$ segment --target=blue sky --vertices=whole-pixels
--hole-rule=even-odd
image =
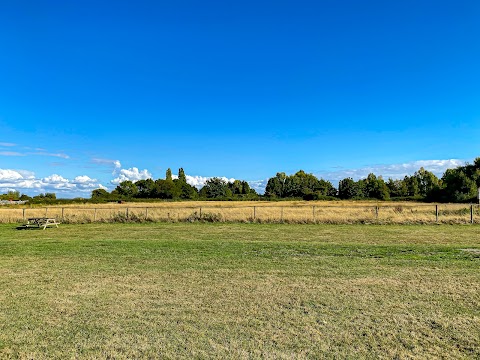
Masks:
[[[480,156],[478,141],[480,137],[480,27],[480,1],[206,1],[43,1],[1,2],[0,8],[0,191],[14,188],[30,195],[51,190],[64,197],[89,196],[91,190],[101,185],[111,190],[121,179],[163,178],[167,168],[184,168],[191,182],[198,185],[210,175],[251,181],[260,186],[278,171],[293,173],[300,169],[334,181],[347,176],[361,177],[372,169],[378,175],[397,177],[416,171],[420,164],[438,173]]]

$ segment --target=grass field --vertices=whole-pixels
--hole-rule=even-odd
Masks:
[[[199,221],[234,222],[287,223],[363,224],[367,223],[390,224],[427,224],[438,223],[453,224],[480,223],[480,209],[478,205],[462,204],[433,204],[409,202],[355,201],[282,201],[278,202],[264,201],[196,201],[170,202],[161,201],[148,203],[120,203],[53,206],[45,207],[38,205],[31,207],[23,205],[0,208],[0,223],[21,222],[30,217],[54,217],[65,223],[118,222],[172,222]]]
[[[57,229],[18,231],[13,224],[0,224],[0,358],[50,359],[55,358],[236,358],[241,359],[356,358],[480,358],[480,227],[468,225],[388,225],[339,225],[154,223],[136,224],[96,224],[62,225]]]

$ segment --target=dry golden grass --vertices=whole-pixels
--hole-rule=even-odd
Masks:
[[[252,202],[198,201],[189,202],[123,203],[73,205],[42,207],[10,207],[0,208],[0,222],[7,223],[21,222],[30,217],[54,217],[65,223],[114,222],[170,221],[168,222],[188,221],[255,222],[288,223],[323,223],[342,224],[365,223],[396,224],[415,224],[440,223],[459,224],[471,222],[470,204],[434,204],[403,202],[345,201],[319,201],[315,202],[297,201],[267,202]],[[478,205],[474,205],[474,222],[479,223],[480,214]]]

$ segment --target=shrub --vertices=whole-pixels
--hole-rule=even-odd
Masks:
[[[219,213],[204,213],[200,214],[196,211],[190,215],[186,220],[186,221],[191,222],[197,222],[195,221],[202,222],[221,222],[222,220],[222,215]]]

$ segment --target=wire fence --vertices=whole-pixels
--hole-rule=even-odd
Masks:
[[[353,223],[404,224],[452,223],[469,224],[480,223],[480,210],[478,204],[423,204],[403,205],[393,204],[391,205],[330,205],[326,206],[318,205],[306,205],[294,206],[290,205],[232,206],[211,206],[207,205],[197,206],[136,206],[108,207],[104,206],[68,207],[29,207],[6,208],[0,209],[0,222],[7,223],[18,223],[28,221],[29,218],[42,217],[54,218],[58,221],[64,223],[123,222],[245,222],[272,223],[318,223],[349,224]]]

